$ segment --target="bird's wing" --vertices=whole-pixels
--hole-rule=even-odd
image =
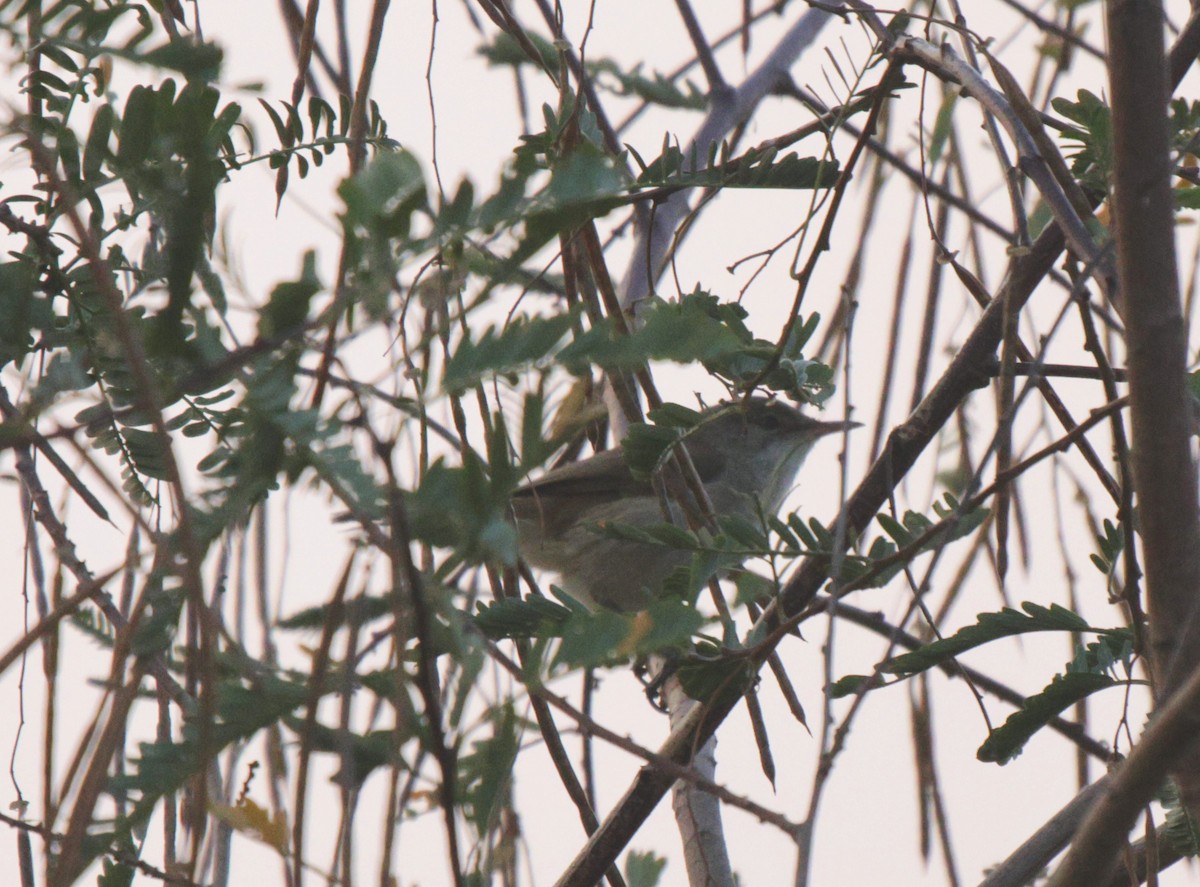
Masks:
[[[649,483],[635,481],[625,462],[620,447],[601,452],[590,458],[558,467],[545,476],[519,488],[513,493],[514,497],[543,496],[580,496],[615,498],[619,495],[626,495],[641,488],[649,489]]]
[[[520,520],[538,521],[543,527],[543,531],[552,536],[561,534],[577,524],[587,510],[625,497],[652,495],[650,483],[634,478],[624,461],[620,448],[615,448],[581,461],[556,468],[547,476],[517,489],[511,497],[512,512]]]
[[[541,521],[546,532],[555,535],[575,525],[587,509],[628,497],[654,496],[649,480],[634,477],[625,462],[622,448],[618,447],[600,453],[590,458],[556,468],[546,476],[516,490],[511,499],[515,516],[520,519]],[[726,466],[726,458],[718,448],[711,443],[713,429],[701,428],[698,432],[687,436],[684,441],[700,479],[706,485],[720,477]],[[552,507],[544,507],[544,503],[552,502]]]

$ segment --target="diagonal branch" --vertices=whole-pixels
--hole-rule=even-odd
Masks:
[[[788,78],[788,71],[803,51],[809,47],[833,15],[815,7],[800,16],[759,67],[735,89],[714,92],[710,111],[683,153],[685,168],[690,172],[693,159],[707,158],[711,146],[719,145],[723,138],[750,117],[763,99]],[[682,190],[656,206],[648,224],[639,224],[631,260],[620,290],[622,307],[635,306],[650,295],[664,267],[664,261],[677,228],[689,211],[689,193]]]
[[[1025,303],[1066,245],[1058,224],[1051,224],[1024,255],[1014,257],[1002,288],[939,381],[906,422],[890,434],[887,449],[841,510],[848,527],[860,529],[866,525],[936,434],[970,392],[985,384],[1000,341],[1005,300],[1012,300],[1014,309]],[[669,789],[674,778],[658,771],[643,769],[606,820],[579,853],[557,887],[581,887],[595,883]],[[668,738],[659,751],[681,762],[687,760],[692,749],[715,731],[736,703],[732,702],[706,710],[697,706],[690,719]],[[784,615],[797,613],[812,601],[826,577],[824,567],[812,560],[801,566],[783,591],[780,609]],[[1172,84],[1176,87],[1200,51],[1200,12],[1189,19],[1172,49],[1168,61]]]

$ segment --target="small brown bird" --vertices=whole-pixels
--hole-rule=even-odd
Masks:
[[[515,492],[511,502],[523,556],[530,565],[559,573],[563,589],[587,606],[629,611],[645,609],[675,568],[689,564],[690,551],[610,537],[596,531],[595,527],[609,521],[644,527],[661,524],[665,519],[650,481],[633,476],[619,447],[554,470]],[[717,515],[734,515],[754,521],[759,503],[765,514],[775,514],[790,489],[799,468],[818,438],[856,426],[853,422],[815,420],[782,402],[753,397],[747,402],[724,404],[707,410],[700,423],[683,440]],[[672,502],[672,518],[678,522],[682,515]]]

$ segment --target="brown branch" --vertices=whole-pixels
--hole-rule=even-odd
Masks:
[[[643,769],[643,773],[651,771],[662,774],[671,784],[678,780],[684,780],[717,797],[723,802],[743,810],[765,823],[773,825],[788,835],[794,835],[800,826],[782,815],[749,799],[738,795],[698,773],[696,769],[680,762],[676,755],[663,750],[656,752],[641,746],[628,737],[607,728],[589,717],[561,696],[543,686],[531,682],[528,674],[493,644],[488,644],[489,653],[494,660],[524,685],[530,694],[538,696],[576,722],[580,729],[644,761],[650,766]],[[596,881],[581,881],[582,875],[569,870],[559,884],[592,884]],[[625,848],[623,844],[612,848],[617,852]],[[734,697],[734,704],[740,699],[736,694],[727,694]]]
[[[1047,887],[1081,887],[1106,883],[1126,835],[1145,806],[1150,803],[1170,769],[1178,766],[1181,755],[1193,750],[1200,731],[1200,669],[1196,669],[1158,711],[1138,743],[1114,773],[1081,827],[1066,857],[1047,883]]]
[[[1050,881],[1056,887],[1101,883],[1113,870],[1124,838],[1169,771],[1176,777],[1185,805],[1194,817],[1200,810],[1200,750],[1194,741],[1200,722],[1200,651],[1197,647],[1197,594],[1200,590],[1200,517],[1197,513],[1196,468],[1190,454],[1191,406],[1185,384],[1187,332],[1179,297],[1174,242],[1175,227],[1167,105],[1170,93],[1163,49],[1164,14],[1160,2],[1112,0],[1107,6],[1114,144],[1114,233],[1117,246],[1119,279],[1124,296],[1133,442],[1132,459],[1145,564],[1151,639],[1151,665],[1160,706],[1147,732],[1115,775],[1112,787],[1086,820],[1065,860]]]
[[[885,453],[878,459],[843,508],[837,521],[845,520],[847,527],[861,532],[940,429],[971,392],[985,384],[998,346],[1005,301],[1011,299],[1018,310],[1046,275],[1066,244],[1061,231],[1052,223],[1023,255],[1014,257],[1000,291],[937,384],[906,423],[892,431]],[[579,853],[568,877],[559,881],[560,886],[593,884],[671,786],[670,777],[644,769],[597,833]],[[665,742],[662,752],[685,758],[689,750],[713,732],[733,708],[731,702],[707,711],[697,709],[693,718]],[[800,568],[784,589],[779,610],[782,614],[797,613],[811,601],[826,578],[825,566],[811,559]],[[1170,55],[1172,81],[1177,84],[1196,54],[1197,26],[1190,19]]]
[[[388,465],[390,488],[389,508],[392,531],[387,552],[391,565],[394,587],[402,593],[395,595],[396,658],[399,662],[405,653],[403,625],[406,619],[400,609],[402,599],[411,609],[416,645],[416,683],[424,706],[425,726],[428,735],[424,743],[434,757],[440,770],[439,800],[444,820],[450,865],[455,886],[464,887],[465,881],[456,823],[458,762],[456,749],[448,742],[443,717],[433,636],[435,619],[430,606],[431,597],[411,556],[411,538],[406,511],[389,460]]]
[[[835,609],[836,616],[888,639],[907,650],[916,650],[925,645],[925,641],[886,621],[881,614],[855,607],[839,599]],[[984,673],[963,665],[955,659],[938,663],[937,668],[950,678],[964,678],[981,690],[996,698],[1019,708],[1025,705],[1027,697]],[[1087,754],[1099,760],[1107,762],[1112,759],[1112,751],[1108,746],[1088,735],[1081,724],[1056,716],[1046,725]],[[822,597],[815,601],[808,611],[812,615],[829,610],[830,598]]]

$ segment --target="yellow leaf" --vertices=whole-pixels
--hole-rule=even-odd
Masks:
[[[616,651],[619,656],[630,656],[636,652],[641,642],[650,632],[654,626],[654,621],[647,611],[640,611],[632,619],[629,632],[618,647]]]
[[[232,807],[214,803],[210,804],[210,813],[240,833],[269,845],[282,856],[288,856],[288,831],[285,815],[281,811],[272,814],[252,801],[247,799],[239,802],[237,806]]]

